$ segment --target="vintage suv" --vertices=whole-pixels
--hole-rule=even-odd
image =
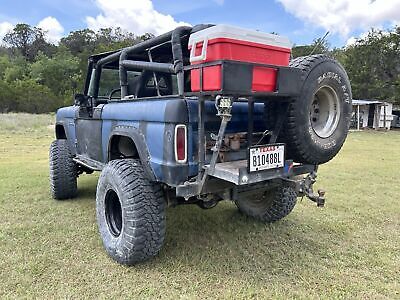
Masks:
[[[315,181],[318,165],[327,162],[338,153],[347,135],[351,113],[351,87],[345,71],[334,59],[324,55],[312,55],[291,60],[291,43],[284,37],[222,25],[198,25],[194,27],[182,27],[121,50],[90,56],[84,93],[76,95],[74,105],[57,110],[55,130],[56,139],[50,146],[50,180],[52,196],[58,200],[77,197],[77,177],[84,172],[101,171],[96,194],[96,209],[99,232],[107,253],[119,263],[131,265],[156,255],[164,242],[166,224],[165,207],[189,203],[212,209],[220,200],[232,200],[241,212],[264,222],[274,222],[288,215],[296,204],[296,197],[306,195],[320,206],[324,204],[324,191],[314,194],[312,186]]]

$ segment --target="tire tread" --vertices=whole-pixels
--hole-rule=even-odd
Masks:
[[[288,110],[286,122],[281,134],[281,141],[287,144],[288,155],[297,162],[317,164],[326,162],[333,158],[336,154],[325,158],[319,158],[309,151],[309,145],[305,144],[302,137],[298,135],[298,131],[297,130],[299,122],[298,117],[298,112],[295,105],[290,104]],[[319,64],[330,61],[333,62],[343,69],[343,68],[336,60],[325,54],[315,54],[317,55],[303,56],[291,60],[289,66],[297,68],[301,70],[301,82],[305,83],[310,72]]]
[[[287,185],[284,184],[273,188],[268,192],[272,195],[270,200],[271,202],[270,206],[266,209],[256,209],[250,205],[247,205],[248,199],[241,197],[240,192],[235,202],[235,203],[241,212],[246,215],[254,218],[265,223],[272,223],[280,220],[288,215],[292,211],[296,204],[297,200],[297,195],[294,189]],[[264,195],[258,195],[261,197]]]
[[[49,153],[50,175],[50,188],[52,197],[57,200],[61,200],[73,198],[77,196],[77,166],[73,159],[73,155],[69,148],[68,141],[59,139],[52,142]]]
[[[130,224],[121,233],[121,241],[118,248],[124,250],[121,256],[121,252],[110,249],[107,244],[105,246],[110,256],[121,264],[130,265],[146,260],[158,254],[163,244],[165,237],[166,226],[165,217],[165,209],[166,205],[160,184],[150,182],[146,177],[144,170],[139,160],[135,159],[122,159],[109,162],[101,174],[98,185],[98,190],[103,183],[106,176],[113,176],[119,186],[124,193],[124,199],[120,199],[123,211],[125,210],[124,224]],[[102,196],[97,192],[98,201],[103,201],[98,198]]]

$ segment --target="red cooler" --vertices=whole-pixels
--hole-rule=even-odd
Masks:
[[[199,31],[191,35],[189,41],[190,57],[190,61],[192,65],[221,60],[227,60],[283,66],[288,66],[291,52],[291,43],[287,38],[275,35],[224,25],[218,25]],[[273,68],[253,66],[252,92],[272,92],[276,90],[276,83],[277,69]],[[216,91],[221,90],[222,84],[221,65],[203,67],[203,91]],[[191,72],[191,88],[193,92],[200,91],[200,69],[193,69]]]

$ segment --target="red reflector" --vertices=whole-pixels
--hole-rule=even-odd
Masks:
[[[277,69],[262,67],[254,67],[253,70],[253,76],[252,89],[253,91],[264,92],[272,92],[276,90]]]
[[[175,131],[175,158],[177,162],[186,162],[186,154],[187,150],[186,139],[186,126],[184,125],[177,125]]]

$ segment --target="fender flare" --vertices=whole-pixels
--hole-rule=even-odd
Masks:
[[[57,133],[57,128],[60,127],[62,127],[65,135],[65,139],[61,137],[61,139],[64,139],[68,141],[68,145],[72,154],[75,155],[77,154],[77,150],[75,146],[75,142],[70,136],[70,134],[68,130],[68,126],[64,120],[59,120],[61,121],[57,121],[54,126],[54,132],[56,139],[60,139],[60,137],[58,132]]]
[[[54,128],[54,132],[57,139],[60,139],[59,135],[59,131],[58,133],[57,129],[58,128],[62,127],[64,132],[65,139],[68,139],[66,126],[65,125],[63,121],[59,121],[55,123]]]
[[[111,142],[114,136],[122,136],[130,138],[133,142],[135,146],[139,156],[141,162],[145,172],[146,177],[151,181],[158,181],[153,170],[150,163],[150,154],[148,150],[144,135],[138,128],[131,126],[119,126],[115,126],[111,132],[109,136],[107,148],[107,162],[111,161],[110,160],[110,156]]]

